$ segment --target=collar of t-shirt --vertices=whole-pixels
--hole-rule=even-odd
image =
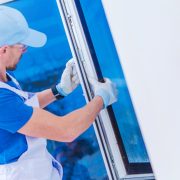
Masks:
[[[15,89],[20,89],[12,80],[10,76],[7,74],[6,74],[8,81],[6,83],[11,86],[17,88]],[[12,76],[13,76],[13,74],[9,74]]]

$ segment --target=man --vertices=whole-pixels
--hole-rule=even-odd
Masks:
[[[29,28],[25,18],[18,10],[4,6],[0,6],[0,180],[55,180],[62,179],[62,167],[48,152],[46,148],[46,139],[56,140],[62,142],[70,142],[72,141],[90,127],[98,113],[104,108],[116,101],[116,91],[110,80],[106,79],[106,83],[100,83],[93,79],[89,80],[95,92],[95,97],[85,106],[65,116],[60,117],[41,109],[56,100],[61,98],[69,94],[76,88],[79,83],[77,73],[75,69],[74,62],[71,60],[67,63],[61,79],[60,83],[51,89],[46,90],[35,94],[29,93],[22,91],[18,82],[8,70],[14,70],[26,50],[27,46],[36,47],[42,47],[46,42],[46,35],[33,29]]]

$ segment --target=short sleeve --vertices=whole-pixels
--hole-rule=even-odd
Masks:
[[[0,89],[0,128],[4,130],[6,130],[12,133],[15,133],[25,125],[31,117],[33,113],[33,108],[24,104],[24,102],[22,98],[13,92],[10,91],[5,89]]]

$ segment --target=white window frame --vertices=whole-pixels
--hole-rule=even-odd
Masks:
[[[95,69],[86,40],[82,27],[75,5],[74,0],[56,0],[63,23],[70,47],[73,56],[76,62],[76,66],[85,97],[87,103],[92,97],[92,90],[90,89],[87,77],[93,77],[97,79],[97,75]],[[106,109],[101,111],[94,124],[93,124],[98,141],[103,158],[108,175],[109,179],[136,179],[141,180],[150,179],[154,179],[153,174],[148,174],[128,175],[125,168],[115,135],[107,110]]]

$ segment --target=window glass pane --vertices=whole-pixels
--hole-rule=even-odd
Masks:
[[[31,27],[46,33],[48,37],[47,45],[42,48],[37,49],[35,48],[28,48],[28,52],[24,55],[15,73],[16,77],[20,82],[24,90],[36,92],[49,88],[54,84],[58,83],[66,62],[72,57],[70,50],[59,13],[56,3],[56,0],[21,0],[6,4],[9,6],[19,9],[26,17]],[[80,180],[107,179],[107,174],[102,157],[95,134],[93,127],[92,127],[72,143],[63,143],[52,141],[48,141],[48,148],[55,158],[62,163],[64,170],[64,175],[63,179]],[[86,104],[85,102],[81,87],[78,87],[72,94],[67,97],[48,106],[46,109],[58,115],[64,115]]]
[[[90,34],[98,59],[103,76],[111,78],[118,86],[119,91],[119,95],[118,102],[113,105],[113,109],[118,125],[121,136],[129,162],[132,163],[144,163],[149,162],[147,153],[142,137],[138,124],[131,100],[123,73],[122,68],[115,49],[111,35],[103,9],[101,2],[101,0],[91,1],[93,0],[80,0],[80,1],[86,21]]]

